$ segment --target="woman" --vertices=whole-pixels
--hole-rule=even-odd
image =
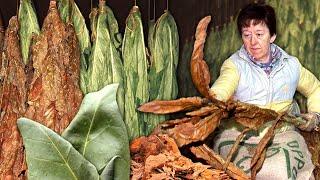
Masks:
[[[296,57],[290,56],[283,50],[273,43],[276,38],[276,19],[274,10],[271,6],[263,4],[251,4],[241,10],[237,20],[238,29],[244,45],[228,59],[222,64],[220,75],[209,91],[219,99],[225,101],[232,97],[237,100],[247,103],[254,104],[260,107],[272,109],[278,112],[282,112],[291,109],[295,114],[300,113],[298,107],[293,105],[293,97],[296,90],[297,90],[308,98],[308,113],[300,115],[305,119],[307,123],[299,127],[302,130],[312,131],[319,122],[320,102],[320,83],[313,74],[302,66]],[[277,130],[271,145],[267,148],[266,159],[262,167],[257,175],[257,179],[313,179],[312,172],[314,168],[311,159],[311,155],[303,138],[298,132],[293,125],[287,124]],[[270,126],[269,122],[256,133],[252,133],[245,138],[233,160],[234,163],[248,173],[250,173],[250,161],[254,152],[254,148],[259,142]],[[223,124],[221,133],[216,138],[214,147],[215,151],[226,157],[237,136],[241,133],[241,127],[236,124],[229,121]]]

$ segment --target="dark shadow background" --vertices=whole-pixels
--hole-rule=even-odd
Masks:
[[[160,17],[163,12],[168,8],[174,17],[178,27],[180,38],[180,43],[183,43],[185,39],[192,37],[195,31],[196,25],[201,18],[207,15],[213,16],[211,26],[221,26],[231,20],[230,17],[235,16],[240,9],[247,4],[255,0],[136,0],[136,3],[139,7],[141,12],[143,24],[146,30],[148,19],[151,19]],[[135,0],[106,0],[107,5],[112,9],[118,21],[121,32],[124,32],[126,18],[130,10],[135,3]],[[0,9],[5,27],[6,27],[10,18],[17,14],[17,4],[21,0],[0,0]],[[37,15],[40,26],[43,24],[43,20],[47,13],[50,0],[33,0],[33,2]],[[91,0],[75,0],[79,8],[86,20],[87,26],[89,23],[89,15],[91,8]],[[93,7],[98,6],[98,0],[92,0]]]

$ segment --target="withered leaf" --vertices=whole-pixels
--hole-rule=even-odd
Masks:
[[[273,139],[275,129],[279,123],[281,119],[281,117],[285,114],[279,114],[277,118],[273,123],[273,125],[269,128],[267,132],[260,141],[259,144],[258,144],[252,159],[251,160],[251,168],[255,166],[258,160],[259,160],[262,153],[271,139],[272,137]]]
[[[194,47],[190,63],[191,73],[192,80],[195,86],[200,93],[202,95],[207,98],[209,98],[209,93],[210,73],[209,68],[204,59],[203,60],[204,56],[203,50],[207,34],[206,32],[208,25],[209,24],[211,20],[211,16],[207,16],[202,19],[201,20],[198,25],[196,30]]]
[[[16,15],[10,19],[8,28],[7,28],[4,39],[4,46],[2,68],[1,70],[3,74],[3,82],[0,97],[1,97],[0,104],[1,111],[0,124],[0,160],[1,164],[0,169],[0,179],[5,179],[10,178],[14,179],[23,178],[23,175],[19,177],[19,175],[24,171],[24,158],[22,142],[16,123],[17,119],[24,115],[26,108],[27,90],[26,85],[27,77],[25,73],[25,66],[23,62],[20,48],[19,35],[18,36],[19,26]]]
[[[223,164],[225,164],[225,162],[222,157],[221,157],[208,147],[205,145],[200,145],[202,146],[195,147],[191,147],[191,152],[198,158],[204,159],[207,163],[211,165],[215,168],[221,170],[223,170]],[[231,177],[238,180],[246,180],[250,179],[246,174],[235,165],[233,163],[229,163],[231,164],[227,167],[226,173]]]
[[[149,102],[144,104],[138,108],[139,111],[152,113],[157,114],[166,114],[184,111],[200,107],[209,103],[207,99],[203,99],[199,97],[189,97],[187,98],[182,98],[175,100],[167,100],[169,101],[163,100],[157,100]]]
[[[28,100],[29,108],[28,106],[26,117],[33,119],[50,128],[59,133],[61,133],[70,122],[78,110],[82,99],[82,93],[79,87],[80,55],[80,51],[74,28],[69,24],[64,24],[59,15],[56,5],[56,1],[51,0],[48,14],[44,21],[41,33],[35,40],[35,42],[32,47],[32,58],[34,70],[34,74],[31,84]]]

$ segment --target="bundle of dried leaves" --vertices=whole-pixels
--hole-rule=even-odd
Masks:
[[[194,163],[189,159],[181,155],[177,145],[176,145],[174,140],[166,135],[151,135],[148,137],[141,137],[135,140],[131,143],[130,150],[132,155],[131,170],[131,179],[198,179],[208,180],[215,179],[224,179],[226,180],[231,178],[227,174],[220,170],[213,169],[211,165],[204,165],[200,163]]]
[[[25,70],[25,66],[22,60],[22,58],[18,33],[19,27],[18,21],[16,15],[10,19],[8,27],[5,34],[4,43],[3,59],[1,69],[2,79],[3,77],[0,96],[1,97],[0,104],[1,111],[0,122],[0,160],[1,164],[0,169],[0,179],[18,179],[20,174],[24,172],[24,157],[22,141],[16,123],[17,119],[24,115],[25,111],[26,111],[27,89],[26,85],[27,77]],[[23,178],[22,174],[19,178]]]
[[[80,52],[75,32],[71,24],[65,25],[60,17],[56,6],[56,2],[52,0],[50,3],[49,11],[47,16],[44,21],[41,33],[35,40],[34,44],[32,47],[32,59],[34,72],[28,97],[28,106],[26,117],[33,119],[60,133],[65,129],[77,112],[82,100],[82,93],[79,87],[80,56]]]

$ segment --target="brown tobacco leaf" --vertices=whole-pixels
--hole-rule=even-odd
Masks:
[[[135,180],[138,179],[209,179],[230,179],[230,177],[222,171],[213,169],[210,166],[199,163],[194,163],[189,159],[181,155],[181,154],[174,140],[166,135],[151,135],[148,137],[141,137],[133,141],[130,146],[131,153],[132,157],[131,166],[131,179]]]
[[[183,123],[174,125],[174,127],[172,127],[172,123],[171,121],[167,121],[159,125],[161,129],[160,132],[168,135],[175,140],[178,146],[181,147],[185,145],[189,144],[193,142],[202,141],[210,135],[216,128],[220,123],[220,120],[228,115],[224,112],[224,110],[217,110],[212,114],[208,116],[203,119],[201,119],[194,117],[187,120],[185,118]],[[178,121],[176,120],[172,120],[176,123]],[[169,128],[170,126],[171,124],[171,128]]]
[[[74,117],[79,108],[82,98],[82,93],[79,88],[80,52],[75,32],[72,26],[64,24],[59,15],[55,1],[51,0],[48,14],[44,21],[41,33],[35,40],[35,42],[32,48],[32,58],[34,70],[35,72],[31,84],[28,100],[29,107],[26,116],[39,122],[59,133],[61,133]]]
[[[0,169],[0,179],[23,179],[24,175],[20,175],[24,169],[24,158],[22,141],[16,123],[17,119],[24,115],[26,108],[27,90],[26,85],[27,77],[25,73],[25,66],[22,60],[22,57],[20,49],[19,34],[18,36],[19,26],[16,15],[10,19],[8,27],[5,35],[4,42],[3,61],[1,70],[3,74],[3,83],[1,88],[0,99],[1,116],[0,119],[0,160],[1,164]]]
[[[194,111],[193,111],[186,113],[186,115],[191,116],[206,116],[213,113],[215,111],[219,109],[219,107],[212,105],[208,105],[210,106],[201,107],[201,108]]]
[[[152,134],[156,135],[159,134],[165,134],[169,128],[170,129],[171,129],[178,125],[180,125],[186,123],[190,123],[195,124],[201,120],[201,118],[196,116],[192,117],[185,117],[180,119],[170,120],[164,122],[159,124],[153,131]]]
[[[5,34],[5,30],[3,24],[3,22],[1,16],[1,11],[0,14],[0,67],[2,63],[1,58],[2,60],[2,54],[4,39]]]
[[[203,61],[204,55],[203,50],[207,33],[206,33],[208,25],[209,24],[211,20],[211,16],[207,16],[200,20],[200,21],[197,27],[195,37],[194,47],[191,59],[190,66],[192,80],[195,86],[200,93],[200,94],[209,99],[210,96],[209,92],[210,74],[209,68],[205,61],[204,59]]]
[[[236,121],[245,127],[256,130],[262,125],[269,121],[271,121],[277,118],[278,117],[278,113],[272,110],[268,109],[260,108],[254,105],[240,102],[238,101],[228,101],[228,106],[227,108],[229,111],[233,111],[235,121]]]
[[[172,113],[189,110],[191,109],[198,108],[205,105],[209,103],[208,99],[204,99],[199,97],[190,97],[186,98],[182,98],[175,100],[157,100],[146,103],[139,107],[138,110],[142,112],[147,112],[157,114],[167,114]]]
[[[256,164],[252,169],[251,172],[251,179],[256,179],[256,175],[257,173],[261,168],[263,164],[266,157],[266,147],[261,154],[261,155]]]
[[[200,145],[202,146],[195,147],[191,147],[191,152],[198,158],[204,159],[206,162],[215,168],[219,170],[223,170],[223,164],[225,164],[225,162],[222,157],[221,157],[205,145]],[[226,173],[231,177],[238,180],[246,180],[250,179],[245,173],[232,163],[230,163],[226,170]]]
[[[227,168],[234,154],[238,148],[239,145],[242,139],[245,135],[245,133],[246,133],[251,130],[250,128],[246,128],[246,130],[245,128],[237,138],[235,142],[232,147],[227,156],[226,162],[223,167],[224,171]]]
[[[274,131],[277,126],[279,123],[281,119],[281,117],[285,114],[280,114],[273,123],[273,125],[269,128],[267,132],[260,141],[256,148],[255,152],[252,159],[251,160],[251,168],[253,168],[256,164],[257,162],[260,158],[261,154],[264,150],[266,147],[268,143],[274,135]]]

